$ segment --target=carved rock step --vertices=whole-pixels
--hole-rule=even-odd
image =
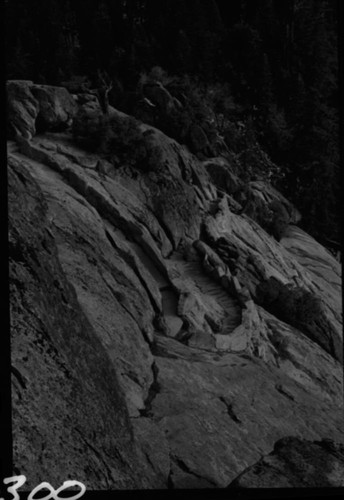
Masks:
[[[206,275],[201,263],[197,262],[188,262],[182,261],[178,263],[178,267],[184,276],[192,280],[202,294],[212,297],[223,310],[224,312],[223,325],[223,329],[222,333],[231,333],[241,322],[241,309],[236,299],[232,297],[216,282]]]

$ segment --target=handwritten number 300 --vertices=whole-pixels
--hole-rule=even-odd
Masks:
[[[77,481],[69,480],[64,482],[62,486],[56,490],[47,482],[42,482],[32,490],[28,497],[28,500],[77,500],[79,498],[85,494],[86,488],[84,484]],[[26,481],[26,478],[23,474],[18,476],[14,476],[3,480],[4,484],[15,483],[14,485],[8,487],[7,490],[8,493],[12,494],[12,500],[20,500],[20,497],[17,491]],[[59,493],[71,487],[80,487],[81,491],[74,495],[69,497],[59,497]],[[36,499],[35,494],[44,489],[48,489],[49,493],[44,497],[40,497]]]

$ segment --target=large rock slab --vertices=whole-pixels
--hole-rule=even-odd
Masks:
[[[12,412],[14,465],[27,477],[28,488],[32,488],[44,480],[53,484],[61,484],[69,477],[76,478],[85,484],[88,489],[102,489],[117,488],[121,489],[149,487],[157,484],[157,477],[136,445],[124,395],[118,381],[118,367],[111,362],[111,355],[102,343],[79,303],[77,294],[67,279],[59,260],[59,253],[51,228],[46,200],[43,193],[28,171],[20,162],[10,158],[8,174],[9,182],[9,245],[11,254],[10,263],[11,349],[13,403]]]
[[[40,163],[26,160],[22,162],[22,166],[30,171],[39,184],[48,202],[48,216],[52,222],[52,230],[56,232],[56,236],[60,262],[77,294],[78,300],[90,322],[97,330],[101,342],[116,366],[120,366],[119,375],[127,401],[130,414],[138,414],[138,410],[144,408],[144,402],[153,379],[151,369],[153,361],[147,342],[151,337],[153,320],[155,313],[149,296],[139,277],[132,268],[129,253],[123,258],[112,233],[104,227],[102,220],[95,208],[79,195],[58,176],[56,172]],[[104,191],[108,200],[110,195]]]
[[[171,458],[174,463],[170,478],[173,488],[189,487],[191,475],[193,487],[203,487],[205,483],[210,487],[224,487],[250,464],[254,463],[264,454],[268,453],[277,439],[290,434],[317,441],[321,436],[343,441],[340,406],[341,382],[330,375],[337,364],[331,357],[318,359],[318,369],[326,364],[336,396],[325,395],[321,390],[322,383],[315,371],[312,375],[313,386],[300,378],[296,381],[271,363],[267,364],[262,360],[231,353],[221,355],[182,345],[174,339],[158,337],[155,353],[159,385],[151,404],[151,417],[156,426],[163,431],[168,440]]]

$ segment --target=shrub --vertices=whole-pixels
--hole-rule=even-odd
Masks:
[[[101,126],[97,132],[99,136],[99,152],[105,155],[114,163],[120,162],[130,165],[135,165],[139,162],[144,160],[146,156],[146,151],[141,131],[137,122],[134,118],[129,117],[121,119],[115,118],[106,119],[102,122]]]
[[[97,151],[99,148],[101,143],[101,139],[105,132],[106,122],[104,115],[96,108],[93,108],[85,105],[80,108],[78,114],[73,120],[72,131],[74,140],[79,143],[87,149],[91,151]]]
[[[302,331],[312,336],[317,328],[317,323],[323,319],[323,312],[320,299],[305,289],[284,284],[274,278],[270,278],[257,287],[257,302],[269,312],[281,320]]]
[[[161,165],[161,153],[158,147],[154,145],[149,134],[144,134],[141,129],[138,121],[131,117],[110,117],[106,115],[98,113],[82,116],[75,123],[73,127],[73,132],[75,137],[81,138],[83,145],[92,151],[100,154],[116,166],[126,165],[138,168],[141,170],[158,170]]]

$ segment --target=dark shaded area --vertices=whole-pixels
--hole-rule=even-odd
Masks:
[[[331,327],[330,323],[326,317],[321,300],[310,292],[296,286],[284,285],[273,277],[260,283],[256,290],[256,302],[263,307],[274,316],[304,333],[307,337],[316,342],[332,355],[336,357],[336,353],[331,334]],[[276,346],[280,352],[283,352],[283,340]]]
[[[344,448],[342,444],[337,444],[330,440],[324,439],[320,441],[312,442],[295,437],[285,437],[276,442],[273,451],[254,465],[248,468],[230,484],[228,488],[252,488],[317,487],[340,487],[343,483],[344,459]]]
[[[140,117],[144,121],[150,121],[134,104],[139,89],[153,67],[161,67],[158,77],[183,106],[166,119],[158,119],[159,127],[182,142],[190,143],[195,152],[210,156],[218,152],[214,146],[214,134],[220,133],[231,150],[240,154],[241,169],[273,172],[275,183],[302,212],[304,228],[328,247],[339,250],[339,154],[338,111],[337,3],[333,0],[258,0],[254,2],[212,0],[51,0],[6,0],[6,32],[7,78],[33,79],[37,83],[59,84],[81,75],[95,86],[99,80],[99,71],[106,72],[113,84],[109,97],[110,103]],[[215,111],[215,124],[206,125],[208,113],[207,104]],[[278,168],[274,170],[266,163],[265,152]],[[191,124],[203,125],[195,129]],[[204,145],[205,134],[209,142]]]

